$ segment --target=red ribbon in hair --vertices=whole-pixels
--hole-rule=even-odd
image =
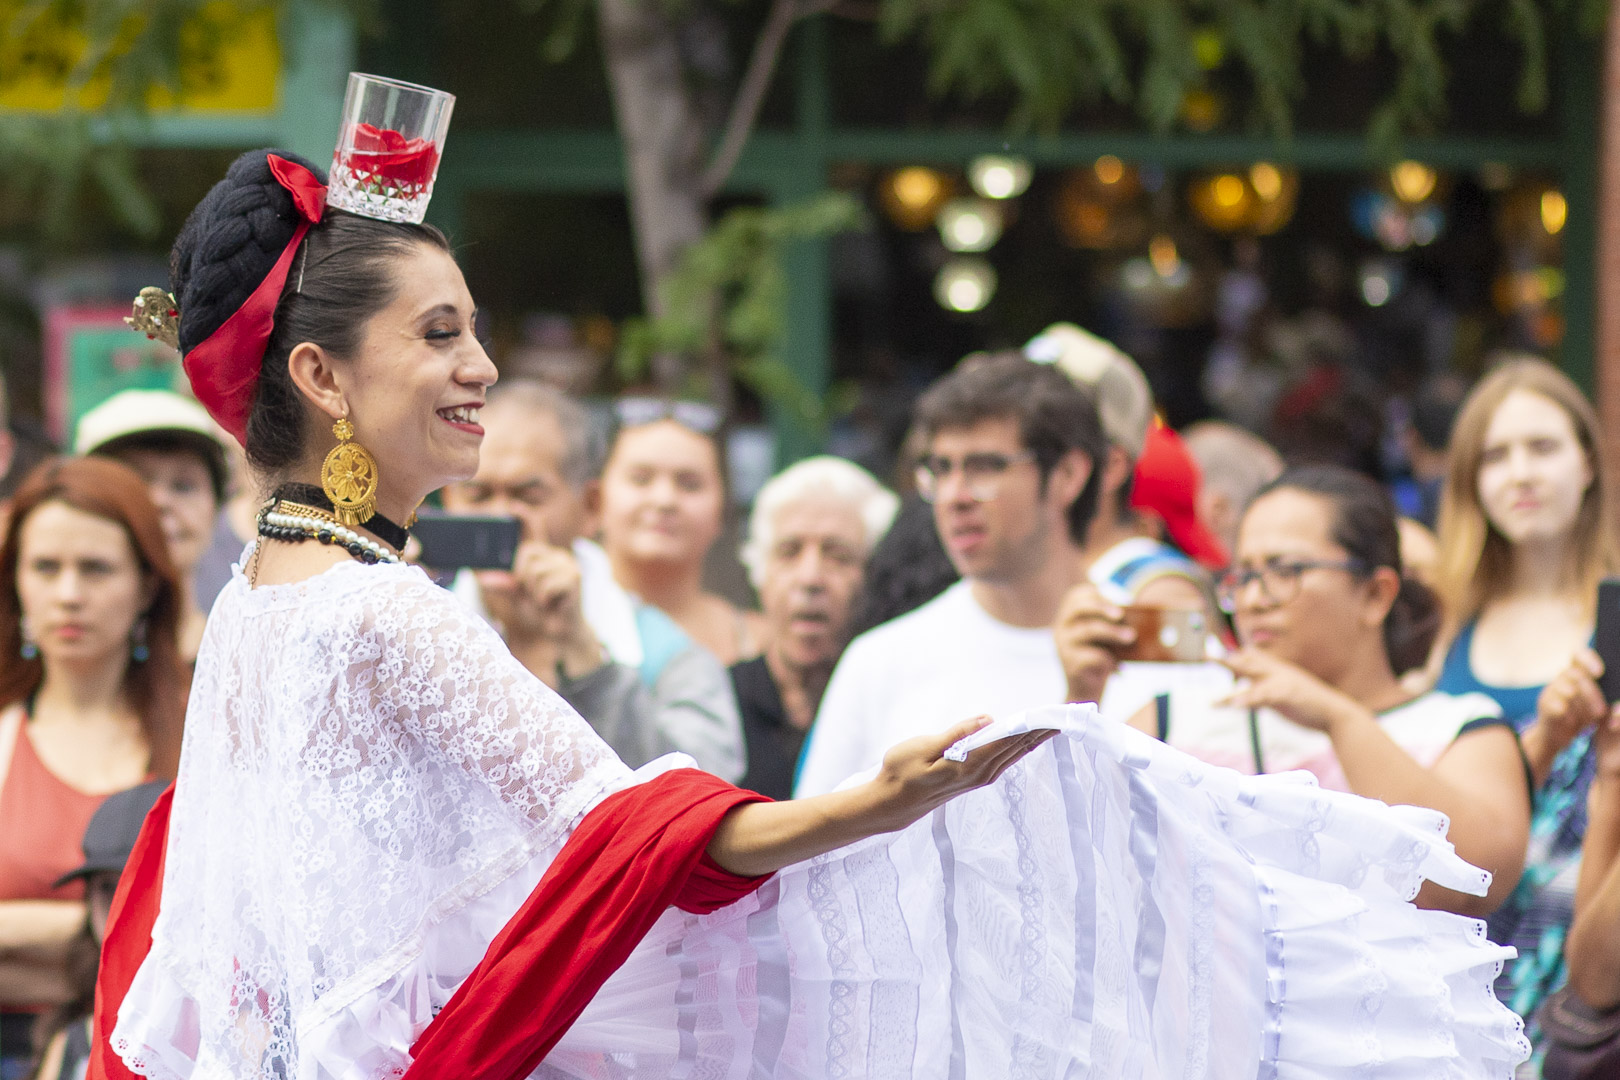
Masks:
[[[275,178],[290,194],[302,220],[269,274],[240,307],[213,334],[187,352],[182,363],[196,398],[217,422],[239,442],[245,445],[247,418],[262,362],[274,325],[274,314],[294,257],[309,228],[320,221],[326,205],[327,189],[309,169],[271,153],[266,159]]]

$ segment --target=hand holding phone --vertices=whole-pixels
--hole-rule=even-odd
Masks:
[[[521,538],[521,524],[515,517],[455,515],[434,512],[422,514],[410,531],[421,546],[418,562],[439,571],[451,571],[465,568],[511,570]]]
[[[1605,666],[1599,682],[1605,701],[1612,704],[1620,699],[1620,578],[1608,578],[1599,583],[1597,594],[1594,649]]]

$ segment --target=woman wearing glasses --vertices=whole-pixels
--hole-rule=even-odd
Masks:
[[[669,616],[684,633],[728,666],[759,654],[761,625],[758,613],[742,611],[722,597],[704,590],[702,581],[705,559],[724,529],[725,491],[721,469],[721,450],[714,436],[719,418],[713,408],[700,403],[629,397],[615,404],[620,428],[609,455],[602,480],[602,541],[619,585]]]
[[[1492,700],[1480,694],[1453,696],[1436,690],[1413,697],[1398,676],[1423,664],[1438,624],[1437,604],[1430,590],[1403,576],[1395,514],[1386,493],[1370,479],[1339,467],[1311,467],[1289,472],[1257,495],[1242,519],[1234,565],[1218,582],[1221,602],[1233,615],[1242,648],[1225,660],[1238,681],[1224,690],[1172,691],[1137,712],[1133,725],[1202,760],[1252,774],[1307,769],[1325,786],[1385,801],[1438,809],[1451,818],[1450,838],[1461,856],[1493,874],[1491,890],[1482,898],[1426,887],[1418,903],[1476,916],[1499,905],[1518,880],[1529,823],[1529,792],[1517,741]]]
[[[1492,696],[1519,731],[1537,790],[1524,878],[1491,920],[1492,938],[1519,948],[1498,981],[1498,994],[1513,1009],[1530,1018],[1541,999],[1564,982],[1564,941],[1573,913],[1593,767],[1589,731],[1608,709],[1595,681],[1603,666],[1588,646],[1594,627],[1597,582],[1620,571],[1620,548],[1613,530],[1615,502],[1599,448],[1604,444],[1593,407],[1567,377],[1540,360],[1521,360],[1501,366],[1476,386],[1464,403],[1455,425],[1439,521],[1439,589],[1446,602],[1448,625],[1437,688],[1448,692],[1475,691]]]

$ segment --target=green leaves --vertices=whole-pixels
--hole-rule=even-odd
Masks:
[[[91,136],[86,116],[76,113],[65,116],[0,115],[0,161],[6,162],[6,173],[0,177],[0,195],[13,204],[36,208],[35,219],[46,238],[61,238],[71,233],[81,198],[88,192],[105,201],[122,224],[144,239],[153,237],[160,226],[159,210],[135,174],[133,156],[126,148],[97,146]]]
[[[208,90],[221,79],[219,48],[237,34],[244,19],[282,14],[298,3],[335,7],[363,19],[375,10],[376,0],[87,0],[0,0],[0,91],[31,83],[59,83],[65,91],[63,107],[54,111],[0,111],[0,160],[7,166],[0,178],[0,196],[30,208],[43,240],[59,241],[71,234],[80,200],[88,194],[110,208],[116,221],[138,236],[151,240],[161,226],[158,208],[136,174],[134,155],[124,140],[129,132],[139,130],[155,103],[190,90]]]
[[[630,320],[621,337],[617,366],[622,377],[631,382],[644,376],[653,357],[666,352],[696,359],[717,348],[728,359],[736,375],[766,399],[813,427],[823,427],[830,415],[827,405],[777,354],[786,330],[787,280],[781,257],[789,244],[799,240],[822,237],[857,226],[865,214],[858,200],[844,193],[826,193],[780,207],[737,207],[724,214],[701,240],[688,249],[678,268],[661,284],[668,314],[662,318]]]
[[[932,54],[932,88],[972,99],[1009,95],[1014,127],[1052,130],[1076,107],[1106,97],[1130,103],[1155,131],[1172,129],[1188,92],[1203,86],[1205,75],[1196,61],[1198,34],[1217,34],[1247,80],[1256,117],[1277,135],[1289,132],[1291,105],[1304,91],[1300,42],[1305,35],[1357,58],[1381,49],[1395,60],[1395,82],[1370,124],[1374,140],[1391,143],[1407,131],[1431,129],[1444,117],[1446,82],[1441,44],[1499,5],[1482,0],[882,0],[879,27],[889,41],[918,37]],[[1587,33],[1601,27],[1604,14],[1600,0],[1504,0],[1503,30],[1524,52],[1517,102],[1531,113],[1547,105],[1547,31],[1572,10]]]

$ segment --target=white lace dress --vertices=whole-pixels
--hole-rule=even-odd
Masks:
[[[1484,877],[1450,852],[1442,817],[1322,791],[1297,776],[1246,778],[1193,760],[1076,706],[1036,718],[1067,731],[989,788],[956,801],[910,828],[787,869],[749,897],[707,916],[668,911],[536,1072],[544,1078],[887,1078],[1255,1077],[1335,1077],[1505,1077],[1528,1050],[1517,1022],[1488,989],[1507,951],[1486,942],[1481,923],[1405,904],[1424,877],[1483,892]],[[513,660],[496,634],[413,568],[346,563],[304,583],[250,590],[239,572],[217,600],[197,664],[153,946],[121,1008],[111,1043],[133,1070],[151,1077],[357,1079],[400,1075],[412,1044],[532,888],[581,817],[607,794],[681,761],[668,758],[632,775],[564,704]]]

